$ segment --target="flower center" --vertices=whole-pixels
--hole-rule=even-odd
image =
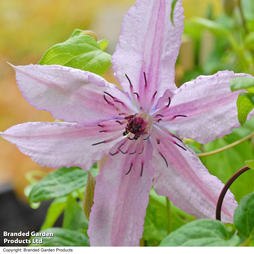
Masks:
[[[125,132],[123,134],[124,136],[130,133],[134,134],[134,139],[137,140],[141,135],[148,134],[149,129],[150,129],[152,124],[151,123],[149,115],[146,115],[148,114],[144,112],[140,114],[138,114],[130,115],[124,118],[129,121],[128,122],[125,128]]]

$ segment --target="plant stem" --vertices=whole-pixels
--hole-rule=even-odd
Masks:
[[[238,0],[237,6],[238,5],[241,17],[243,24],[244,29],[247,35],[249,33],[246,22],[243,12],[241,4],[241,0]]]
[[[170,200],[166,197],[167,212],[168,218],[168,234],[172,233],[171,232],[172,226],[171,211],[171,204]]]
[[[216,208],[216,218],[217,220],[221,220],[221,211],[222,203],[227,191],[231,185],[241,174],[250,169],[248,166],[244,166],[244,167],[237,171],[228,181],[225,185],[221,192],[219,197],[218,200]]]
[[[233,147],[249,139],[253,136],[254,136],[254,132],[252,132],[252,133],[245,137],[241,139],[226,146],[215,150],[210,152],[202,153],[196,155],[199,157],[203,157],[216,154],[220,152],[224,151]]]

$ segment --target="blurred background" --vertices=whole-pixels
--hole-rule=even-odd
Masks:
[[[122,18],[130,7],[134,4],[135,0],[32,0],[0,0],[0,120],[0,132],[12,126],[23,122],[40,121],[55,121],[49,113],[37,110],[28,104],[22,96],[16,84],[14,72],[7,62],[17,65],[36,64],[48,48],[57,43],[65,41],[76,28],[84,30],[88,29],[96,32],[99,40],[106,39],[110,42],[106,51],[112,54],[114,50],[118,40]],[[213,28],[204,30],[202,24],[193,23],[193,17],[202,17],[215,22],[233,32],[231,36],[241,41],[252,30],[251,23],[245,24],[249,17],[247,11],[244,15],[241,9],[237,8],[233,11],[239,0],[182,0],[185,14],[185,28],[179,57],[176,68],[176,81],[178,85],[201,74],[212,74],[219,70],[230,69],[239,72],[252,72],[252,59],[251,51],[240,52],[232,47],[232,41],[225,37],[220,27],[214,32]],[[23,208],[28,209],[24,191],[29,179],[39,177],[54,169],[43,168],[35,163],[27,156],[21,153],[15,146],[0,138],[0,192],[4,193],[8,192],[8,199],[15,199]],[[0,218],[3,218],[1,210],[9,211],[4,206],[7,199],[0,199]],[[115,82],[111,69],[104,76],[109,82]],[[0,226],[7,222],[0,219]],[[245,6],[246,11],[250,7]]]

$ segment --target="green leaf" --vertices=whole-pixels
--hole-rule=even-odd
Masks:
[[[219,153],[201,158],[202,161],[212,175],[216,175],[223,183],[226,183],[235,172],[244,166],[245,166],[244,161],[254,159],[253,157],[252,146],[251,142],[248,140],[229,149]],[[247,121],[245,127],[241,127],[237,129],[234,129],[232,133],[222,138],[218,138],[214,141],[207,144],[203,146],[204,152],[208,152],[213,151],[226,146],[245,137],[251,133],[254,129],[252,121]],[[235,197],[238,202],[242,199],[242,197],[253,191],[254,186],[253,185],[254,172],[250,171],[247,173],[242,175],[234,182],[230,188]]]
[[[254,160],[249,160],[245,161],[245,163],[249,168],[254,169]]]
[[[235,211],[234,216],[234,223],[237,229],[241,235],[245,236],[245,237],[253,240],[254,238],[254,193],[252,193],[248,195],[244,197],[243,197]]]
[[[252,0],[245,0],[241,1],[241,4],[245,20],[246,20],[249,30],[252,30],[253,32],[254,24],[254,15],[253,17],[254,9],[254,1]]]
[[[254,32],[249,33],[247,36],[246,36],[244,40],[244,44],[247,49],[254,49]]]
[[[85,186],[87,179],[87,172],[77,167],[73,167],[69,168],[63,167],[49,174],[35,185],[32,189],[29,196],[29,202],[35,202],[52,199],[58,197],[64,196],[69,194],[73,191],[82,187]]]
[[[62,43],[57,44],[50,48],[44,55],[38,64],[45,65],[59,65],[71,67],[95,73],[102,76],[111,65],[111,56],[107,53],[102,50],[100,45],[95,41],[95,39],[88,35],[82,35],[82,32],[79,30],[75,30],[69,39]],[[105,47],[105,42],[103,42],[103,47]]]
[[[173,21],[174,13],[175,6],[178,0],[173,0],[171,6],[171,21],[174,26],[174,19]]]
[[[203,18],[197,17],[196,17],[192,19],[193,22],[200,27],[208,30],[214,34],[216,36],[221,38],[230,37],[230,33],[229,32],[225,27],[214,21]]]
[[[239,95],[237,100],[238,118],[238,119],[241,125],[244,125],[247,119],[248,115],[254,107],[254,105],[249,96],[250,96],[250,94],[242,93],[240,94]]]
[[[56,221],[61,214],[64,210],[66,206],[66,201],[67,201],[66,197],[62,197],[55,199],[50,205],[47,212],[43,225],[42,225],[40,230],[42,231],[48,228],[49,228],[53,227]]]
[[[42,237],[44,236],[38,236],[31,238],[31,242],[32,242],[30,246],[81,246],[89,246],[89,240],[87,236],[85,234],[78,231],[68,229],[60,228],[50,228],[44,231],[40,231],[39,233],[47,232],[49,233],[53,233],[53,236],[48,236]],[[42,243],[36,243],[36,241],[42,241]]]
[[[161,242],[160,246],[236,246],[240,244],[240,237],[236,236],[229,238],[229,233],[227,229],[224,224],[219,221],[208,219],[203,219],[201,220],[197,220],[189,223],[183,226],[170,234]]]
[[[63,228],[65,228],[75,230],[82,230],[86,232],[88,228],[88,221],[80,205],[75,198],[74,199],[71,193],[68,197],[67,206],[64,215],[63,224]]]
[[[254,87],[254,78],[251,78],[244,77],[240,78],[234,78],[230,80],[230,86],[232,91],[240,90],[252,87]]]
[[[102,51],[106,51],[104,50],[106,49],[108,45],[108,41],[106,40],[101,40],[96,42],[99,44]]]
[[[153,242],[156,241],[162,241],[166,237],[168,230],[168,213],[166,203],[166,198],[162,196],[158,196],[152,188],[150,193],[149,202],[146,212],[144,228],[143,237],[144,240]],[[177,229],[183,225],[195,219],[195,217],[187,214],[175,206],[171,202],[171,230],[173,231]]]

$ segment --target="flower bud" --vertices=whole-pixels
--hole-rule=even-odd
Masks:
[[[89,171],[87,171],[88,175],[88,177],[85,189],[83,200],[83,210],[88,220],[89,220],[90,213],[94,202],[93,200],[94,196],[94,190],[96,182],[95,178],[92,175]]]

